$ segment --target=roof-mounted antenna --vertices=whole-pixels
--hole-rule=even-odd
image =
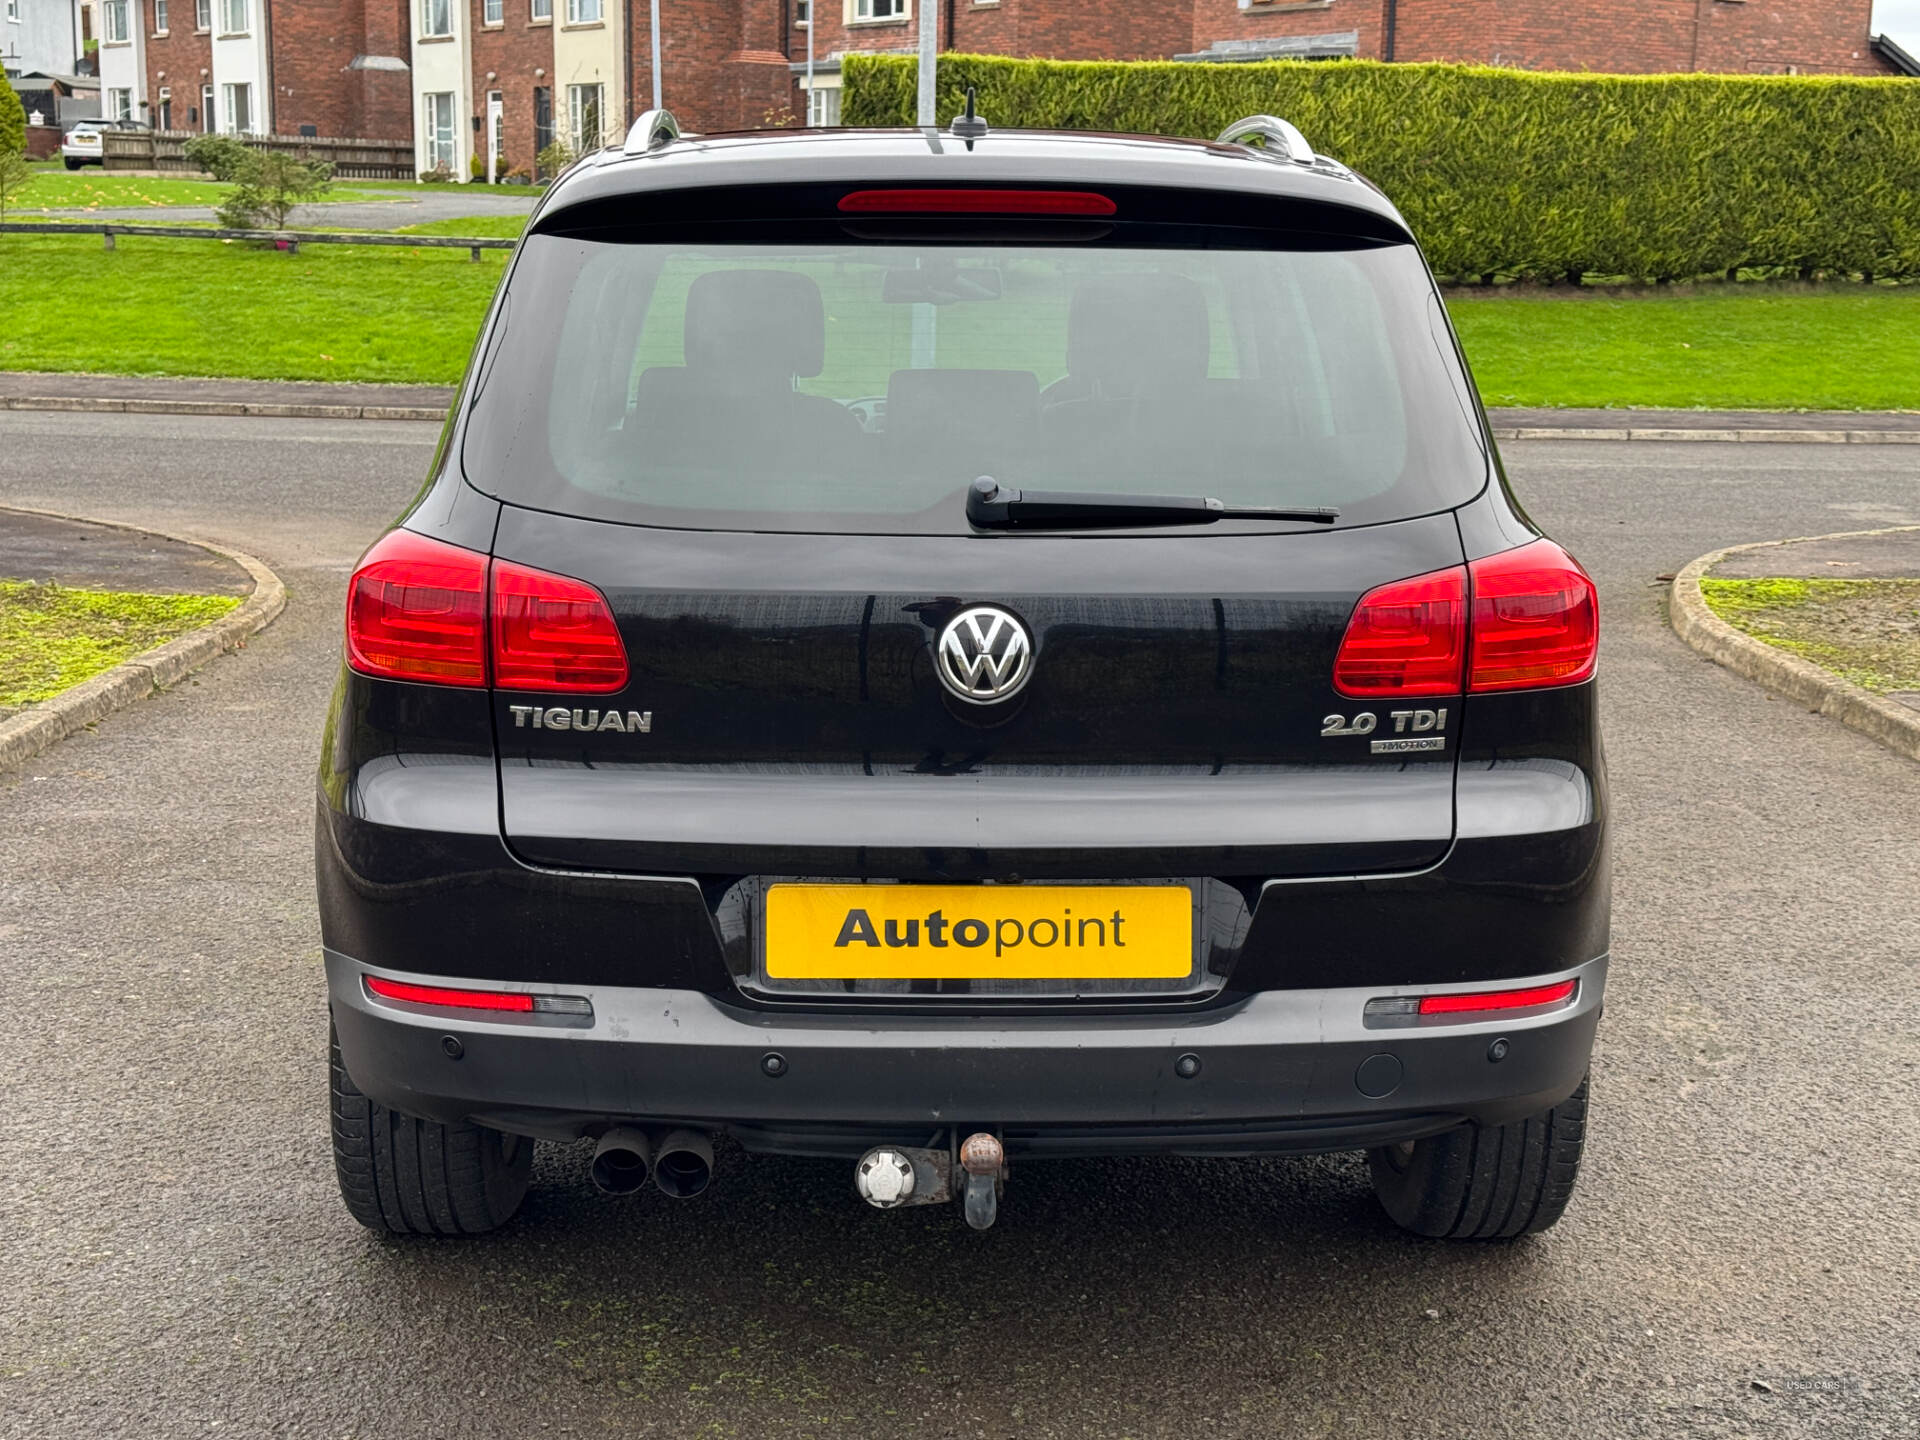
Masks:
[[[969,84],[967,88],[964,112],[951,122],[950,131],[954,136],[964,139],[969,143],[986,136],[989,130],[987,122],[976,113],[977,88]]]

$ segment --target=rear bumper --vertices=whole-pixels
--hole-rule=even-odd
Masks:
[[[1417,1138],[1468,1123],[1501,1124],[1542,1111],[1572,1093],[1586,1071],[1604,995],[1606,957],[1524,982],[1580,981],[1573,1003],[1556,1011],[1398,1029],[1368,1028],[1363,1007],[1378,996],[1480,986],[1381,987],[1258,992],[1232,1007],[1191,1015],[926,1016],[771,1013],[722,1005],[705,992],[633,987],[511,986],[371,969],[329,949],[326,962],[334,1021],[347,1070],[364,1093],[396,1110],[556,1139],[594,1133],[614,1121],[729,1130],[752,1149],[849,1155],[880,1139],[919,1145],[945,1127],[998,1128],[1013,1154],[1268,1153],[1346,1150]],[[582,995],[592,1004],[592,1020],[522,1016],[483,1017],[374,1000],[363,985],[365,976]],[[1175,1063],[1190,1054],[1199,1072],[1182,1079]]]

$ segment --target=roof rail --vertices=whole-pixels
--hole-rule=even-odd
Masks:
[[[630,129],[623,147],[624,154],[630,156],[646,154],[670,144],[681,137],[680,127],[671,112],[665,109],[652,109],[641,114]]]
[[[1262,114],[1247,117],[1231,125],[1218,136],[1217,144],[1245,144],[1255,140],[1262,141],[1261,148],[1275,151],[1294,164],[1311,167],[1317,158],[1301,131],[1287,120],[1275,116]]]

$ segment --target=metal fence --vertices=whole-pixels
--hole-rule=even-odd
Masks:
[[[380,141],[322,137],[242,136],[238,138],[251,148],[294,155],[301,159],[331,163],[338,179],[416,179],[415,156],[411,141]],[[199,135],[197,131],[130,131],[108,130],[103,131],[103,163],[106,170],[143,170],[184,174],[200,173],[185,157],[185,144]]]
[[[116,235],[199,239],[268,241],[295,254],[302,244],[331,244],[392,247],[468,249],[471,260],[478,263],[484,250],[512,250],[517,242],[509,239],[412,235],[372,232],[336,232],[245,230],[205,227],[106,223],[0,222],[0,234],[96,234],[104,237],[104,249],[114,250]]]

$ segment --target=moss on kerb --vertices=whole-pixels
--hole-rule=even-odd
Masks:
[[[240,597],[98,591],[19,581],[0,581],[0,706],[15,706],[43,701],[122,662],[230,613],[242,603]]]
[[[1701,593],[1710,609],[1722,620],[1757,639],[1819,665],[1862,688],[1877,693],[1920,690],[1920,580],[1820,579],[1788,578],[1718,579],[1708,577],[1701,580]]]

